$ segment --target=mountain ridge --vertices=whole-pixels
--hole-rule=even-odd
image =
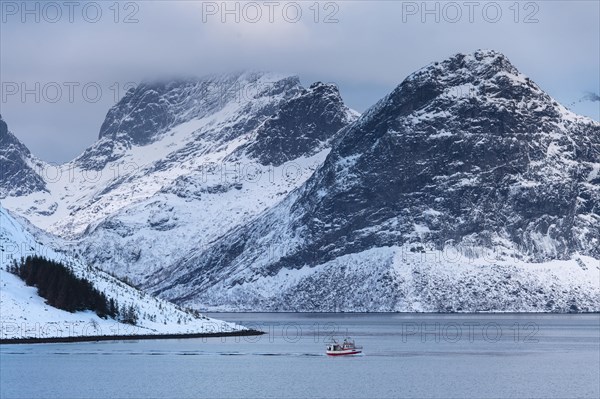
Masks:
[[[301,292],[315,294],[312,300],[331,310],[333,300],[316,281],[329,287],[334,295],[345,296],[315,269],[343,257],[357,255],[381,248],[389,248],[386,262],[395,270],[396,253],[419,253],[421,249],[438,255],[448,248],[465,248],[476,255],[494,249],[498,263],[542,264],[556,260],[573,261],[566,268],[576,273],[581,255],[597,260],[600,237],[597,209],[600,191],[595,178],[589,178],[600,164],[600,124],[569,112],[518,71],[502,54],[491,51],[480,51],[470,55],[460,54],[415,72],[387,96],[347,127],[321,167],[294,195],[249,224],[230,232],[212,247],[191,255],[184,262],[148,283],[155,292],[182,303],[219,307],[217,296],[226,310],[228,302],[235,310],[243,297],[262,309],[293,310],[305,302],[290,300],[290,309],[275,291],[262,295],[257,281],[281,278],[281,274],[305,270],[318,275]],[[396,309],[401,300],[396,292],[390,291],[385,294],[395,299],[385,305],[387,311]],[[385,283],[374,281],[371,290],[376,291],[387,284],[400,284],[399,276],[393,276]],[[587,288],[597,297],[598,287],[592,285]],[[589,310],[589,299],[578,297]],[[472,301],[469,310],[477,310],[477,301]],[[482,307],[493,309],[500,305],[489,303]],[[499,268],[495,280],[505,278]],[[463,97],[457,89],[465,90],[469,95]],[[274,228],[276,219],[286,222]],[[399,309],[412,309],[410,303]],[[520,310],[532,311],[527,305]]]
[[[242,73],[199,81],[185,81],[162,85],[162,96],[143,102],[150,90],[155,96],[155,86],[144,86],[130,91],[108,114],[98,141],[79,157],[66,165],[68,172],[49,185],[49,193],[34,193],[26,197],[8,198],[7,206],[39,226],[68,240],[65,244],[92,263],[102,265],[106,270],[139,283],[144,276],[151,275],[164,262],[174,261],[182,251],[205,245],[230,228],[243,223],[280,200],[305,180],[325,157],[338,130],[358,117],[345,105],[334,85],[318,83],[304,89],[297,77],[264,73]],[[145,110],[154,109],[157,103],[167,104],[159,114],[180,115],[154,130],[145,125]],[[125,118],[132,128],[126,130],[120,122]],[[271,143],[276,139],[279,145],[273,150]],[[149,138],[141,141],[131,138],[137,136]],[[112,134],[106,126],[115,126]],[[196,93],[188,98],[189,91]]]
[[[522,73],[501,53],[482,49],[471,54],[459,54],[417,70],[360,117],[345,106],[336,87],[319,82],[306,89],[289,80],[231,101],[208,116],[201,113],[208,108],[194,104],[179,109],[180,82],[164,101],[154,98],[155,87],[141,87],[139,98],[152,98],[136,108],[134,90],[113,110],[96,146],[72,164],[84,171],[137,165],[132,171],[61,194],[65,202],[38,193],[8,200],[10,208],[72,241],[64,244],[88,260],[174,302],[202,309],[286,311],[597,311],[600,297],[599,277],[600,123],[569,112]],[[151,126],[127,120],[132,128],[120,128],[130,109],[139,109],[138,121],[158,104],[169,104]],[[43,208],[54,200],[58,204],[49,218]],[[118,147],[102,149],[110,141]]]

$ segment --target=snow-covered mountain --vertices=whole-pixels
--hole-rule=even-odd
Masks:
[[[196,249],[147,283],[154,291],[178,303],[221,309],[273,310],[446,311],[543,311],[600,310],[600,123],[572,114],[516,69],[505,56],[493,51],[479,51],[469,55],[460,54],[430,65],[409,76],[396,89],[343,130],[324,163],[304,185],[251,222],[234,229],[207,248]]]
[[[132,287],[95,268],[87,266],[81,260],[72,258],[47,246],[42,237],[45,233],[38,231],[35,236],[0,205],[0,317],[1,325],[0,338],[45,338],[108,335],[138,335],[228,332],[244,329],[243,327],[202,316],[196,316],[184,311],[169,302],[155,298]],[[91,311],[72,313],[49,306],[43,298],[39,296],[35,287],[29,287],[18,277],[6,271],[6,267],[14,261],[30,255],[37,255],[61,262],[69,267],[74,274],[91,282],[95,288],[104,293],[108,299],[113,299],[122,305],[135,308],[139,317],[137,325],[124,324],[109,318],[101,318]]]
[[[357,118],[357,114],[347,108],[334,85],[317,83],[307,88],[302,87],[297,76],[283,76],[267,73],[243,73],[166,83],[144,84],[130,91],[108,113],[97,142],[75,160],[61,166],[58,172],[49,166],[44,190],[7,197],[4,202],[6,207],[44,229],[67,240],[63,244],[97,266],[136,283],[177,261],[190,250],[205,246],[232,228],[246,223],[261,212],[275,204],[304,182],[324,160],[337,131]]]
[[[179,304],[204,309],[237,310],[372,311],[600,311],[600,124],[569,112],[514,67],[502,53],[479,51],[469,55],[460,54],[417,71],[360,117],[344,105],[335,86],[318,83],[304,89],[297,77],[260,73],[246,73],[164,83],[145,84],[133,89],[109,111],[96,144],[57,171],[22,154],[27,164],[36,164],[43,184],[22,192],[8,192],[2,204],[58,238],[49,239],[85,260]]]

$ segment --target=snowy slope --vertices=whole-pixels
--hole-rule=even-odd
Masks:
[[[68,337],[91,335],[174,334],[231,331],[243,329],[243,327],[202,316],[196,317],[178,308],[170,303],[150,296],[124,283],[97,269],[85,266],[82,262],[68,257],[51,249],[38,241],[4,209],[0,206],[0,321],[1,325],[0,338],[35,338]],[[15,259],[34,254],[60,261],[69,266],[76,275],[87,279],[93,283],[94,287],[124,306],[133,305],[138,311],[139,321],[137,326],[121,323],[111,319],[101,319],[92,311],[70,313],[50,306],[38,295],[36,287],[28,287],[21,279],[5,270],[6,266]]]
[[[410,245],[399,247],[377,247],[360,252],[344,255],[322,264],[279,270],[275,275],[264,275],[251,268],[228,273],[208,288],[197,290],[184,286],[176,287],[167,291],[167,295],[186,305],[214,311],[249,311],[366,312],[597,312],[600,308],[600,262],[592,257],[578,256],[571,260],[555,260],[538,263],[519,262],[509,257],[499,257],[488,248],[446,248],[442,251],[431,248],[421,251]],[[471,257],[474,251],[485,256]]]

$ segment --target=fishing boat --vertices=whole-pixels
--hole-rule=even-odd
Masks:
[[[327,345],[326,350],[326,354],[330,356],[355,355],[362,353],[362,346],[356,346],[354,340],[347,336],[341,344],[334,339]]]

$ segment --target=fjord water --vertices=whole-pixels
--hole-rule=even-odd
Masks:
[[[260,328],[269,333],[258,337],[133,341],[115,341],[63,344],[5,345],[0,346],[0,372],[1,396],[29,398],[150,397],[187,397],[358,398],[403,397],[436,398],[534,398],[600,397],[600,315],[550,315],[514,314],[491,315],[339,314],[310,314],[220,313],[211,316]],[[350,335],[365,349],[362,355],[347,357],[328,357],[324,355],[324,343],[333,335],[340,337]]]

